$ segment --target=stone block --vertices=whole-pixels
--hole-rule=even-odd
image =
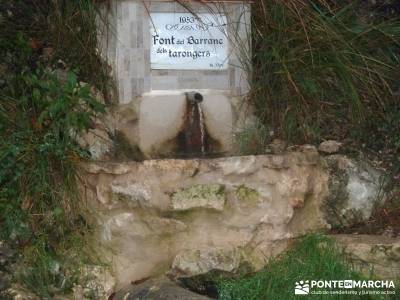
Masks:
[[[176,211],[183,211],[193,209],[197,209],[201,208],[208,209],[213,209],[221,212],[224,208],[225,202],[226,201],[225,196],[224,186],[215,184],[211,184],[209,185],[198,185],[185,189],[176,192],[171,196],[172,204],[172,209]]]

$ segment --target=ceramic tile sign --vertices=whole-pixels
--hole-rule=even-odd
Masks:
[[[151,69],[158,69],[193,70],[220,70],[227,69],[228,65],[228,49],[227,26],[226,16],[206,13],[201,13],[194,15],[190,13],[173,13],[151,13],[151,20],[150,24],[151,28]]]

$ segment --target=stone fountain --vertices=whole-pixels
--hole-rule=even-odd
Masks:
[[[246,1],[235,1],[228,3],[221,1],[207,4],[190,1],[185,5],[181,5],[174,1],[146,1],[129,0],[113,2],[103,10],[109,25],[107,33],[100,34],[103,47],[102,52],[112,68],[117,83],[118,105],[115,130],[132,147],[137,147],[145,158],[176,157],[187,157],[182,140],[183,136],[189,137],[188,126],[207,134],[204,142],[208,141],[208,145],[203,145],[213,157],[232,154],[234,129],[243,117],[241,104],[249,89],[246,68],[242,63],[243,53],[250,54],[250,8]],[[194,91],[202,96],[201,102],[187,102],[188,95]],[[196,123],[201,119],[201,124],[189,124],[192,114]]]
[[[283,251],[291,239],[309,232],[325,230],[343,223],[368,218],[379,190],[379,173],[339,155],[323,158],[313,146],[303,146],[273,155],[232,157],[234,129],[249,115],[240,104],[249,90],[247,74],[241,58],[250,53],[250,4],[246,1],[185,2],[183,6],[174,1],[125,0],[111,2],[102,12],[107,15],[110,31],[101,31],[102,51],[112,68],[117,85],[118,103],[109,118],[108,135],[117,139],[109,140],[109,145],[88,143],[95,161],[84,164],[85,180],[83,189],[88,200],[89,216],[96,225],[94,245],[104,259],[109,262],[118,287],[166,273],[175,278],[190,277],[216,270],[235,272],[246,266],[256,270],[264,266],[269,259]],[[118,142],[125,145],[126,159],[116,161],[114,156],[119,154]],[[134,161],[138,154],[143,162]],[[340,170],[339,177],[332,170]],[[103,141],[110,138],[102,135]]]

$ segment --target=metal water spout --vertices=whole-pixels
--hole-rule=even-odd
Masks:
[[[203,95],[194,91],[186,93],[186,117],[184,127],[181,133],[181,151],[188,156],[204,156],[207,150],[207,134],[205,128],[204,116],[202,110],[201,103],[203,100]]]
[[[187,92],[186,95],[186,100],[192,104],[201,103],[203,100],[203,95],[197,92],[193,92],[195,91],[191,92]]]

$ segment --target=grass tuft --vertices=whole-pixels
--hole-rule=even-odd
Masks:
[[[398,17],[388,19],[376,18],[367,22],[357,13],[362,5],[361,1],[305,1],[261,0],[253,5],[253,54],[252,95],[251,99],[262,122],[279,136],[291,142],[307,142],[330,138],[343,139],[350,135],[369,136],[371,131],[367,126],[374,122],[376,133],[379,125],[388,123],[397,113],[399,105],[394,96],[398,86],[398,75],[400,71],[400,21]],[[393,131],[390,137],[395,147],[398,143],[398,133]]]
[[[354,271],[351,266],[343,258],[340,251],[336,247],[332,239],[322,235],[309,235],[299,241],[286,253],[281,257],[271,260],[262,271],[236,279],[223,280],[218,283],[219,289],[219,299],[224,300],[257,300],[266,299],[270,300],[291,299],[298,299],[300,296],[294,294],[295,283],[303,280],[344,280],[348,279],[357,280],[362,280],[367,278]],[[310,295],[304,296],[308,299],[392,299],[389,297],[382,296],[326,295]]]

